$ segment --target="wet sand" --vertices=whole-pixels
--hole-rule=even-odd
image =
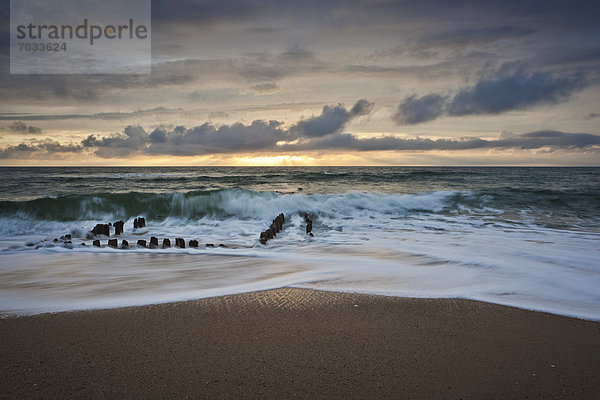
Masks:
[[[472,301],[449,299],[411,299],[293,289],[279,289],[240,295],[142,307],[4,318],[0,322],[0,398],[123,398],[138,399],[197,398],[220,399],[369,399],[373,398],[416,399],[600,399],[600,323],[580,320]]]

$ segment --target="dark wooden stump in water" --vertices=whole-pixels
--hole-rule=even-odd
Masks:
[[[306,234],[312,237],[314,235],[310,232],[312,232],[312,221],[308,214],[304,214],[304,219],[307,225],[306,226]]]
[[[108,224],[98,224],[92,229],[92,233],[95,235],[101,235],[110,236],[110,229]]]
[[[134,219],[133,224],[134,228],[136,229],[145,227],[146,225],[145,219],[142,217],[138,217]]]
[[[264,245],[266,244],[268,240],[273,239],[283,228],[283,224],[285,220],[284,214],[280,213],[272,222],[269,227],[269,228],[261,232],[259,238],[259,242]]]
[[[114,223],[113,225],[115,228],[115,235],[120,235],[124,230],[124,223],[121,219],[120,221]]]

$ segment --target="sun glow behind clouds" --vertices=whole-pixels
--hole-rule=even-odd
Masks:
[[[244,166],[304,166],[317,164],[315,159],[309,156],[301,155],[279,155],[275,156],[240,156],[232,158],[233,165]]]

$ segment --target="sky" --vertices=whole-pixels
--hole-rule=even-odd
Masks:
[[[600,165],[600,1],[366,0],[300,1],[220,0],[157,0],[151,2],[151,73],[138,75],[98,74],[10,74],[10,1],[0,0],[0,165],[467,165]]]

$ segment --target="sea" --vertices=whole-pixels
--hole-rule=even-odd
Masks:
[[[155,304],[286,287],[425,298],[464,298],[598,321],[600,317],[600,168],[492,167],[92,167],[21,168],[4,167],[0,169],[0,316],[8,316]],[[99,236],[101,247],[95,247],[90,232],[95,225],[124,220],[124,233],[118,236],[119,246],[124,238],[131,246],[125,249],[107,247],[108,237]],[[138,239],[149,240],[151,236],[163,239],[185,238],[186,248],[146,248],[136,245]],[[280,212],[286,217],[281,231],[264,245],[259,236]],[[134,218],[145,217],[146,227],[133,229]],[[306,233],[306,216],[312,221],[312,236]],[[189,240],[198,240],[199,248],[189,248]],[[71,234],[71,244],[63,238]]]

